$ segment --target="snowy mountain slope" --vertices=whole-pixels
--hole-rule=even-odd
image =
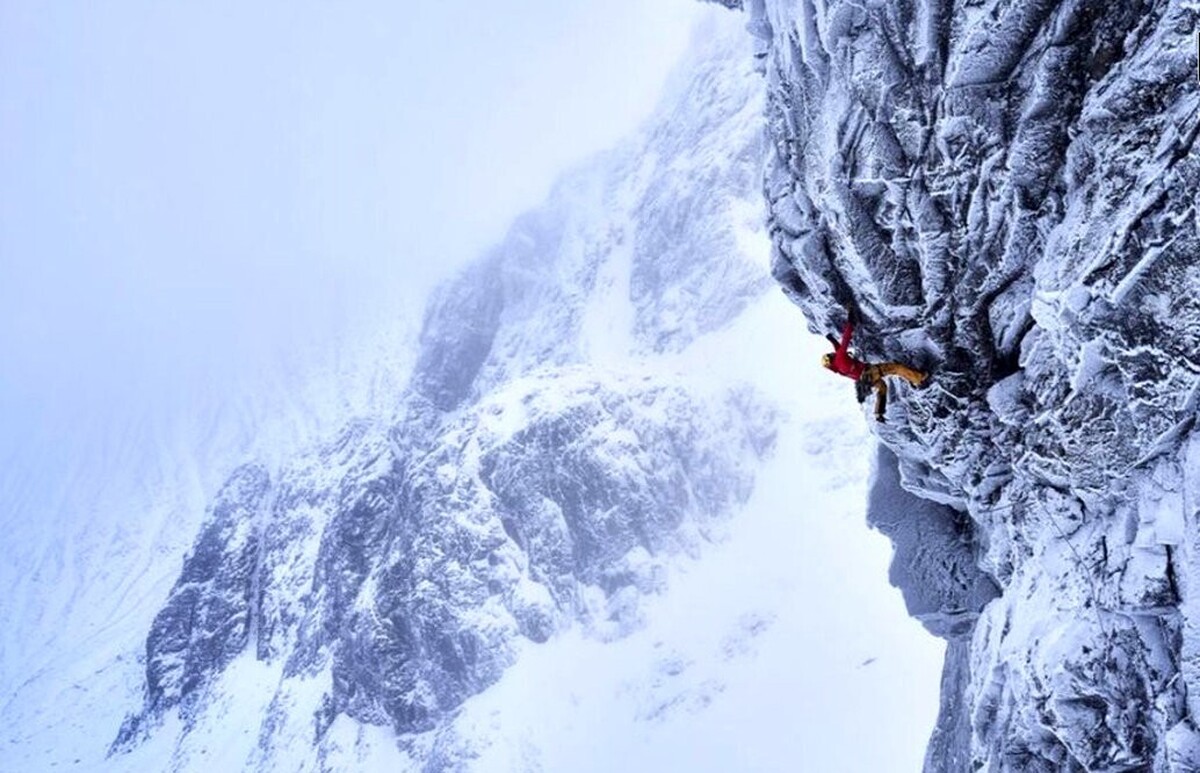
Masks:
[[[794,498],[789,468],[831,448],[846,456],[846,417],[817,416],[809,443],[778,407],[797,387],[793,364],[776,376],[760,366],[782,325],[796,321],[777,297],[770,317],[756,313],[771,290],[757,186],[761,171],[761,84],[735,19],[706,28],[642,135],[563,179],[545,207],[519,220],[503,243],[439,293],[428,309],[409,385],[388,408],[365,413],[304,452],[267,457],[236,469],[209,505],[181,568],[161,605],[145,591],[100,642],[81,642],[59,656],[63,673],[45,676],[4,706],[12,737],[4,750],[5,764],[28,771],[73,763],[116,769],[360,769],[372,763],[448,770],[471,762],[486,739],[473,729],[466,703],[488,694],[515,662],[536,670],[542,657],[629,636],[671,605],[646,598],[665,590],[679,560],[711,549],[733,515],[744,511],[783,427],[791,427],[788,453],[775,465],[775,497]],[[718,622],[740,641],[762,629],[731,595]],[[788,635],[768,636],[778,657],[745,684],[785,669],[802,681],[813,669],[793,669]],[[774,589],[767,616],[787,616],[789,633],[804,626],[789,594]],[[674,633],[679,647],[705,647],[705,635],[685,628]],[[765,769],[789,769],[769,745],[755,752]],[[721,704],[704,677],[693,707]],[[788,510],[781,508],[757,533],[765,545]],[[797,575],[780,567],[775,580],[798,592]],[[833,490],[850,494],[853,479],[840,472]],[[748,706],[757,690],[743,686],[741,703]],[[645,656],[644,643],[621,650]]]
[[[935,372],[933,389],[901,392],[878,436],[895,454],[904,489],[958,513],[980,569],[1000,586],[1000,598],[963,607],[982,616],[965,639],[951,641],[942,718],[927,761],[928,770],[1200,770],[1196,621],[1197,443],[1194,430],[1200,377],[1197,189],[1200,182],[1200,86],[1196,78],[1197,7],[1189,2],[972,2],[820,3],[750,0],[749,27],[761,43],[768,85],[767,125],[772,140],[766,182],[777,278],[819,333],[837,329],[851,300],[864,312],[855,343],[867,359],[904,361]],[[951,569],[937,562],[915,581],[939,583]]]
[[[751,771],[824,770],[904,771],[918,768],[937,704],[934,688],[942,648],[905,614],[900,598],[879,590],[892,554],[886,540],[861,528],[870,440],[842,384],[810,376],[822,342],[801,339],[783,344],[787,359],[766,370],[754,366],[781,351],[771,333],[796,322],[782,298],[769,297],[730,327],[686,350],[681,368],[701,368],[724,379],[751,373],[756,385],[790,411],[778,424],[777,450],[757,475],[754,494],[716,544],[705,544],[695,558],[667,564],[663,593],[639,602],[639,627],[618,641],[602,642],[574,630],[527,649],[494,688],[468,701],[452,725],[422,741],[469,770],[744,770]],[[928,679],[929,689],[914,689],[913,680]]]
[[[761,199],[761,83],[737,18],[730,14],[701,32],[655,117],[628,143],[563,179],[545,207],[517,221],[506,240],[430,302],[409,382],[353,412],[318,442],[269,442],[265,453],[234,471],[200,511],[151,511],[140,516],[191,531],[192,547],[182,561],[143,539],[127,543],[159,555],[148,563],[154,577],[129,576],[119,554],[111,570],[131,591],[117,604],[99,588],[69,599],[82,634],[69,627],[39,656],[46,665],[5,700],[0,769],[507,770],[613,769],[910,770],[918,764],[936,709],[937,642],[904,617],[900,600],[879,583],[890,551],[860,526],[869,441],[844,385],[812,369],[821,343],[801,335],[795,310],[771,289]]]
[[[6,537],[4,561],[0,561],[0,620],[0,715],[10,716],[21,707],[41,706],[52,717],[60,708],[62,694],[80,696],[78,668],[91,669],[98,661],[133,651],[136,629],[146,630],[178,571],[178,563],[202,521],[206,500],[248,454],[269,461],[282,449],[310,442],[343,421],[346,411],[387,410],[411,365],[412,322],[394,313],[390,320],[371,319],[371,334],[334,347],[320,341],[288,362],[264,361],[258,373],[235,370],[244,381],[236,385],[217,383],[228,373],[156,399],[137,394],[144,384],[132,384],[122,403],[99,406],[104,396],[82,392],[80,414],[31,428],[13,425],[3,437],[12,457],[0,473],[0,517]],[[299,378],[293,371],[328,373],[320,379]],[[111,698],[111,692],[96,687],[100,703]],[[128,400],[141,400],[139,410],[130,410]]]
[[[57,436],[15,435],[34,456],[20,459],[3,471],[5,554],[0,569],[6,591],[2,596],[0,711],[4,731],[0,739],[0,770],[34,770],[69,764],[77,757],[98,766],[113,732],[101,727],[121,721],[116,704],[138,699],[143,668],[137,661],[148,629],[178,573],[181,558],[204,519],[205,499],[249,454],[271,465],[283,449],[307,443],[336,426],[348,411],[387,411],[412,360],[404,354],[415,334],[400,317],[371,327],[371,334],[332,351],[317,347],[298,354],[288,369],[264,362],[262,374],[242,385],[240,399],[228,400],[218,391],[170,396],[169,400],[190,400],[189,411],[172,414],[162,402],[148,406],[142,423],[130,423],[117,432],[81,423]],[[289,368],[328,374],[316,379],[289,376]],[[52,451],[53,460],[43,466],[37,461],[39,450]],[[105,413],[116,420],[126,415],[119,410]]]

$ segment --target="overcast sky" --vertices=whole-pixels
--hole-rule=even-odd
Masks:
[[[183,392],[200,378],[234,391],[239,372],[287,348],[325,335],[363,308],[411,314],[430,283],[501,237],[512,216],[538,203],[559,171],[626,135],[650,109],[697,16],[721,11],[690,0],[634,0],[620,5],[594,0],[521,0],[512,4],[448,0],[426,3],[203,2],[47,3],[6,0],[0,6],[0,421],[10,442],[82,410],[103,414]]]

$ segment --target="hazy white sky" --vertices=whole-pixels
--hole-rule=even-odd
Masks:
[[[102,413],[118,402],[175,391],[199,378],[234,381],[240,369],[270,353],[325,334],[361,308],[411,310],[430,283],[499,238],[514,215],[538,202],[559,170],[622,137],[648,112],[696,17],[721,11],[690,0],[634,0],[620,5],[594,0],[523,0],[504,4],[459,0],[424,3],[204,2],[46,3],[6,0],[0,12],[0,424],[26,430],[84,399]]]

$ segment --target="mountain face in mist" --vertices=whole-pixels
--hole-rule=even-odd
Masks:
[[[248,463],[224,484],[145,640],[144,703],[130,708],[109,752],[114,763],[189,766],[202,764],[207,732],[236,715],[248,735],[242,765],[267,771],[286,766],[354,767],[353,750],[331,726],[390,727],[404,743],[415,760],[433,770],[449,766],[456,752],[434,734],[464,701],[494,683],[515,660],[521,642],[542,642],[573,626],[602,639],[620,636],[638,620],[638,597],[662,586],[662,561],[703,541],[710,525],[730,515],[751,494],[759,461],[773,448],[777,415],[751,388],[682,377],[670,363],[697,340],[728,325],[770,290],[772,282],[747,256],[748,245],[761,246],[761,87],[744,34],[709,31],[674,80],[659,111],[639,137],[560,181],[546,206],[519,219],[501,245],[440,290],[429,304],[412,379],[392,415],[356,418],[328,443],[276,467]]]
[[[927,771],[1200,771],[1200,437],[1195,430],[1200,371],[1200,163],[1195,4],[1176,0],[1100,3],[1053,0],[958,2],[816,3],[748,0],[749,28],[758,40],[767,81],[770,146],[766,182],[776,278],[820,334],[837,330],[851,300],[863,311],[854,343],[865,359],[902,361],[934,373],[931,389],[893,389],[869,516],[898,541],[893,579],[903,587],[912,611],[948,640],[942,712],[927,758]],[[922,550],[925,537],[957,530],[959,549]]]

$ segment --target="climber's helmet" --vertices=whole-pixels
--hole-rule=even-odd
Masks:
[[[827,353],[822,356],[822,366],[828,369],[832,369],[833,365],[833,354]]]

